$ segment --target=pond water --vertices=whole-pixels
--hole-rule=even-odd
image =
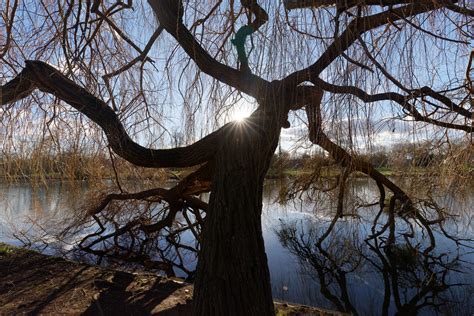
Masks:
[[[354,213],[357,209],[357,216],[348,216],[338,220],[319,248],[315,246],[334,218],[336,204],[329,195],[316,196],[308,192],[288,203],[282,204],[277,201],[281,187],[287,185],[284,181],[268,181],[265,187],[262,226],[272,282],[273,296],[278,299],[331,309],[344,309],[358,315],[380,315],[384,313],[406,315],[405,311],[418,310],[419,315],[474,315],[474,300],[471,296],[474,292],[474,263],[473,242],[468,240],[457,243],[448,236],[458,236],[466,239],[474,238],[473,213],[474,200],[471,188],[460,197],[449,194],[440,194],[434,199],[444,207],[448,207],[455,216],[444,224],[443,231],[435,228],[429,233],[421,226],[415,225],[413,219],[405,221],[397,218],[396,245],[389,253],[381,245],[388,237],[383,234],[374,240],[368,237],[383,226],[388,215],[382,212],[379,216],[379,223],[374,226],[374,220],[379,210],[378,206],[361,206],[362,201],[377,201],[376,187],[366,178],[352,180],[345,207]],[[9,184],[0,184],[0,241],[18,245],[30,242],[29,237],[39,233],[45,236],[61,228],[61,223],[83,199],[89,189],[88,183],[52,182],[42,185],[34,186],[25,183]],[[421,253],[429,247],[430,233],[436,244],[426,255]],[[415,252],[407,248],[403,241],[411,238],[411,245],[417,245]],[[40,248],[45,252],[52,251],[47,248]],[[440,304],[436,309],[429,305]],[[35,247],[43,246],[32,242]],[[196,263],[188,262],[191,267]],[[58,242],[51,237],[52,242]]]

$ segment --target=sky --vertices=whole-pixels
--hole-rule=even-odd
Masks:
[[[256,108],[255,100],[245,95],[241,96],[221,84],[213,90],[214,84],[207,75],[202,75],[197,84],[190,87],[188,83],[195,78],[196,68],[179,48],[175,50],[175,40],[164,33],[149,53],[156,63],[146,65],[145,78],[149,95],[148,99],[151,116],[159,123],[167,127],[167,133],[155,123],[150,123],[155,127],[145,129],[137,122],[146,120],[142,112],[133,109],[143,109],[143,105],[135,103],[134,107],[124,108],[121,114],[135,139],[142,144],[157,147],[168,146],[174,132],[188,136],[184,142],[189,143],[211,132],[227,122],[247,115]],[[311,64],[319,57],[331,40],[319,40],[294,32],[292,26],[321,36],[331,34],[331,29],[314,25],[311,10],[293,10],[288,13],[288,22],[275,20],[281,2],[261,1],[261,5],[269,12],[270,20],[264,28],[265,32],[254,36],[255,47],[250,56],[251,68],[268,80],[279,79],[291,72]],[[449,83],[462,81],[467,61],[466,54],[473,48],[472,43],[462,50],[457,49],[457,45],[431,40],[429,36],[413,40],[413,45],[403,45],[407,38],[414,38],[414,29],[408,26],[403,27],[395,25],[389,28],[389,44],[380,46],[380,56],[384,58],[393,74],[400,75],[404,84],[415,87],[426,85],[442,88]],[[357,126],[357,132],[352,141],[359,148],[364,148],[369,135],[373,146],[389,146],[393,143],[428,139],[438,131],[430,128],[424,129],[412,122],[386,121],[388,117],[402,117],[399,106],[386,103],[366,105],[355,99],[347,100],[337,97],[326,97],[325,102],[328,110],[324,113],[328,118],[326,128],[329,135],[336,135],[343,138],[350,119],[353,126]],[[379,74],[369,75],[355,68],[350,62],[340,59],[331,65],[322,75],[322,79],[338,84],[355,83],[373,93],[397,89],[391,84],[379,79]],[[123,26],[124,30],[140,47],[144,47],[157,25],[146,1],[135,1],[134,10],[125,12]],[[307,140],[304,112],[300,111],[290,116],[291,128],[282,130],[281,143],[282,150],[300,152],[311,146]],[[437,35],[455,38],[457,30],[449,23],[427,15],[416,20],[435,31]],[[25,1],[18,17],[25,20],[15,32],[22,34],[40,23],[42,18],[39,14],[32,20],[28,19],[27,6],[34,4]],[[189,24],[199,17],[191,14],[193,6],[200,6],[200,15],[206,14],[206,3],[187,2],[188,8],[186,18]],[[317,9],[318,24],[324,25],[334,16],[334,8]],[[59,67],[64,67],[64,56],[59,52],[53,52],[48,61]],[[118,95],[123,94],[124,85],[129,77],[124,75],[113,82]],[[28,50],[25,59],[44,59],[46,55],[33,48]],[[387,29],[381,28],[366,36],[368,44],[375,45],[374,39]],[[34,43],[45,34],[40,32],[35,36],[24,38],[24,45]],[[360,47],[354,47],[345,52],[353,58],[361,57]],[[211,51],[216,50],[211,37],[205,37],[204,45]],[[70,120],[76,120],[78,116],[72,115],[70,119],[66,112],[62,118],[64,125],[71,125]],[[2,66],[1,83],[13,75]],[[230,66],[236,67],[235,55],[230,51],[227,62]],[[33,122],[35,116],[43,116],[43,110],[36,108],[30,115]],[[99,91],[105,89],[99,77],[104,71],[98,67]],[[117,69],[120,65],[120,60],[114,60],[109,69]],[[28,128],[26,136],[42,128]],[[402,76],[405,71],[413,71],[414,76]],[[244,18],[236,22],[236,26],[246,22]],[[125,93],[124,101],[135,92],[130,91],[130,96]],[[171,66],[166,59],[172,54]],[[132,51],[128,60],[138,54]],[[285,40],[294,35],[295,41]],[[218,103],[211,102],[215,98],[220,99]],[[201,30],[197,29],[196,33],[199,38]],[[24,124],[18,131],[26,130]],[[223,28],[218,23],[214,28]],[[361,58],[363,64],[369,61]],[[406,64],[405,60],[415,60]],[[225,44],[231,49],[230,43]]]

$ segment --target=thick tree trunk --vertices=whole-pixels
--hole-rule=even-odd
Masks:
[[[266,119],[252,117],[247,123],[237,123],[218,153],[215,162],[213,185],[208,211],[202,233],[202,240],[194,292],[194,315],[259,315],[257,316],[274,315],[274,310],[271,292],[270,278],[261,227],[262,193],[264,177],[277,144],[280,128],[277,124]]]

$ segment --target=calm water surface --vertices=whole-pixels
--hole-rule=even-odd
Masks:
[[[348,259],[343,262],[342,266],[345,273],[345,283],[341,285],[336,275],[326,270],[320,271],[325,278],[325,290],[330,292],[337,299],[331,299],[323,293],[318,274],[319,262],[324,266],[325,262],[313,249],[308,253],[297,253],[283,242],[278,233],[284,228],[293,229],[297,232],[296,237],[309,241],[308,245],[313,245],[319,234],[327,228],[334,214],[334,204],[327,198],[316,199],[302,198],[283,205],[277,202],[278,193],[283,182],[268,182],[264,191],[264,203],[262,225],[271,276],[274,298],[332,309],[337,309],[337,302],[348,303],[361,315],[380,315],[384,296],[384,281],[380,272],[373,266],[378,266],[375,254],[362,241],[370,232],[372,221],[378,211],[377,207],[366,207],[358,210],[359,217],[339,220],[325,246],[327,251],[344,252],[347,245]],[[19,239],[28,244],[30,235],[40,234],[45,236],[61,228],[62,219],[67,218],[73,208],[77,207],[89,190],[88,184],[81,182],[50,182],[46,185],[33,186],[29,184],[0,184],[0,241],[20,245]],[[445,282],[464,285],[444,288],[440,295],[447,305],[438,309],[422,308],[419,314],[424,315],[438,314],[455,315],[474,315],[474,282],[473,269],[474,257],[473,250],[468,247],[458,245],[439,233],[435,231],[436,245],[435,253],[442,254],[445,262],[451,262],[454,271],[448,273]],[[471,194],[464,194],[462,198],[456,198],[451,195],[440,195],[437,199],[440,204],[448,206],[456,212],[456,220],[448,221],[445,226],[445,230],[454,235],[466,238],[474,238],[474,228],[472,222],[474,218],[474,199]],[[377,199],[377,189],[366,179],[355,179],[351,184],[352,196],[361,196],[369,202]],[[408,302],[416,296],[419,286],[404,283],[410,282],[410,277],[397,273],[396,277],[402,284],[400,293],[401,301]],[[368,262],[359,262],[355,268],[349,266],[352,258],[360,257],[361,252],[367,258],[375,261],[375,265]],[[396,303],[391,292],[389,314],[395,314],[397,310]],[[351,256],[354,246],[348,240],[359,240],[360,249]],[[420,244],[425,243],[423,232],[415,229],[420,235]],[[348,207],[354,207],[358,201],[354,199],[348,202]],[[466,240],[465,245],[474,246],[472,242]],[[423,304],[423,299],[414,304]],[[56,242],[52,236],[50,242]],[[389,280],[394,280],[391,274]],[[191,267],[196,263],[190,262]]]

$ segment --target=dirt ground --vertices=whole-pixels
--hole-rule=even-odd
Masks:
[[[153,274],[143,273],[130,273],[97,267],[45,255],[32,251],[13,247],[0,243],[0,315],[31,314],[110,315],[190,315],[190,311],[192,299],[192,285],[177,279],[163,278]],[[303,306],[295,306],[280,302],[275,304],[277,311],[277,315],[328,315],[341,315],[340,313],[327,311]]]

